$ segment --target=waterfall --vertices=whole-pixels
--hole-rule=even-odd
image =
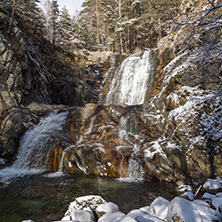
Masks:
[[[50,143],[54,142],[53,139],[62,132],[62,127],[66,119],[68,112],[63,112],[54,111],[47,116],[42,118],[38,124],[28,130],[22,138],[18,152],[17,158],[12,166],[4,169],[0,171],[0,181],[5,180],[19,176],[23,175],[28,174],[38,173],[45,170],[47,167],[47,160],[49,152]]]
[[[113,104],[119,104],[136,105],[143,104],[144,102],[148,82],[151,70],[151,63],[150,59],[151,55],[151,50],[147,50],[147,51],[134,54],[130,56],[123,61],[118,69],[115,73],[111,84],[110,89],[106,97],[106,103]]]
[[[143,180],[144,175],[144,171],[143,166],[141,160],[140,149],[140,145],[139,147],[140,142],[139,135],[135,134],[131,121],[131,115],[121,116],[119,123],[119,130],[118,128],[120,138],[126,141],[131,144],[132,149],[132,153],[129,159],[128,163],[127,174],[127,178],[121,178],[122,179],[132,181],[139,180]],[[122,156],[121,149],[125,146],[118,146],[117,148],[121,154]],[[122,177],[122,165],[120,167],[120,176]],[[130,137],[132,137],[134,141],[131,141]],[[120,163],[123,164],[123,161]]]

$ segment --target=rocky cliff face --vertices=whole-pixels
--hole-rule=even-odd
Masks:
[[[101,79],[99,75],[95,75],[95,66],[85,66],[84,70],[78,65],[76,61],[81,61],[81,57],[64,51],[60,48],[54,47],[42,36],[41,29],[31,22],[28,16],[21,11],[16,10],[15,20],[12,33],[8,34],[7,31],[8,22],[10,18],[11,10],[10,6],[6,4],[0,3],[0,17],[1,21],[0,28],[0,120],[0,156],[11,159],[15,154],[19,145],[19,141],[25,130],[38,121],[38,117],[33,114],[27,106],[33,102],[43,104],[41,112],[37,114],[43,115],[47,109],[44,104],[55,104],[49,110],[55,108],[60,104],[70,106],[81,105],[86,102],[97,102],[100,87]],[[35,110],[34,106],[31,110]]]
[[[146,172],[144,176],[148,178],[156,178],[160,180],[189,180],[193,181],[216,176],[221,176],[221,151],[222,127],[221,123],[222,117],[221,84],[220,61],[221,58],[217,56],[220,48],[215,48],[206,52],[204,45],[177,56],[168,63],[160,73],[159,69],[163,64],[160,62],[165,60],[167,53],[171,53],[167,56],[168,60],[172,55],[172,51],[168,48],[156,57],[159,61],[153,83],[148,90],[151,98],[146,100],[143,106],[123,106],[87,104],[84,108],[79,108],[71,111],[67,122],[70,128],[72,141],[71,146],[65,151],[64,170],[70,172],[91,174],[105,176],[124,177],[128,177],[130,165],[132,160],[139,162]],[[135,145],[137,145],[139,150],[135,156]],[[205,60],[206,56],[211,60]],[[159,87],[161,83],[163,87]]]
[[[147,125],[150,125],[154,131],[158,133],[156,140],[152,141],[144,151],[149,153],[145,160],[148,167],[154,175],[159,175],[156,177],[172,177],[182,178],[186,175],[189,178],[201,178],[210,176],[221,175],[220,158],[221,160],[221,149],[222,127],[221,123],[222,117],[221,102],[221,74],[216,63],[212,66],[209,61],[222,58],[216,56],[219,49],[210,50],[206,52],[204,46],[197,49],[191,50],[178,56],[169,63],[164,69],[164,77],[163,86],[161,92],[144,105],[144,114],[143,119]],[[154,150],[153,154],[149,154],[152,149]],[[206,60],[207,57],[212,59]]]
[[[14,27],[13,36],[8,36],[2,25],[0,39],[0,53],[1,57],[0,72],[1,101],[0,106],[1,129],[0,148],[0,154],[5,158],[9,158],[15,155],[21,137],[30,126],[38,122],[39,117],[54,109],[67,110],[69,114],[64,127],[64,134],[54,140],[49,146],[48,170],[62,170],[73,173],[82,173],[103,176],[137,178],[141,176],[148,178],[154,178],[171,181],[180,180],[202,180],[208,177],[222,176],[221,164],[222,152],[222,87],[221,64],[222,60],[220,42],[215,43],[213,48],[211,42],[199,43],[180,52],[185,43],[181,43],[181,38],[187,33],[183,31],[176,32],[160,40],[157,48],[153,50],[152,55],[153,62],[152,79],[148,87],[144,104],[139,106],[113,105],[103,103],[116,68],[115,61],[108,64],[106,60],[101,66],[89,64],[84,72],[74,61],[84,64],[83,60],[52,47],[39,35],[32,33],[33,28],[26,30],[23,25]],[[102,81],[101,75],[94,75],[99,69],[100,73],[106,73],[102,70],[109,70],[104,77],[106,81]],[[1,11],[0,16],[6,24],[7,17],[5,11]],[[102,82],[104,87],[100,96],[100,104],[97,104],[99,91]]]

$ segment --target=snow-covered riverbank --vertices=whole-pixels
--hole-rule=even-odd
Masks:
[[[221,213],[222,211],[222,179],[218,178],[216,179],[210,179],[194,193],[192,187],[189,185],[182,184],[178,185],[178,192],[182,194],[176,197],[170,201],[160,196],[154,199],[150,206],[145,206],[139,209],[135,209],[126,214],[119,211],[119,206],[112,202],[107,202],[101,197],[97,195],[82,196],[75,199],[75,201],[71,202],[68,209],[60,222],[72,221],[73,222],[96,222],[94,221],[103,222],[152,222],[171,221],[200,222],[221,221],[222,217]],[[31,220],[23,221],[24,222],[32,222]],[[195,198],[198,196],[200,199]]]

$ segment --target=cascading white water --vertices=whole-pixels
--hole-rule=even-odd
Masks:
[[[40,172],[46,169],[46,164],[49,151],[49,145],[53,133],[53,137],[60,134],[64,123],[68,113],[64,112],[53,111],[52,113],[47,116],[42,118],[38,124],[28,130],[23,137],[21,141],[16,161],[14,163],[11,167],[7,167],[0,171],[0,180],[5,180],[19,176],[27,174],[31,174]]]
[[[128,163],[127,176],[127,178],[120,178],[122,179],[130,181],[141,180],[143,180],[144,174],[144,170],[141,161],[140,153],[139,140],[139,135],[135,134],[133,131],[132,126],[130,122],[130,115],[126,115],[128,116],[122,116],[119,122],[119,137],[130,143],[133,148],[131,156]],[[137,143],[135,143],[131,142],[129,136],[133,137],[135,141],[138,141]],[[121,154],[122,155],[121,151],[120,151],[123,146],[118,147],[118,149]],[[120,175],[122,175],[121,169],[122,171],[122,165],[120,168]]]
[[[147,83],[149,79],[151,68],[151,63],[150,59],[151,55],[151,50],[147,50],[147,51],[134,54],[125,59],[121,64],[119,68],[115,73],[108,93],[106,97],[106,103],[113,104],[117,104],[138,105],[144,103],[145,96],[147,88]]]

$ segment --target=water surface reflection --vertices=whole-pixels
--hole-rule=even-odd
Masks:
[[[168,199],[172,199],[176,194],[174,185],[168,183],[150,182],[130,183],[108,178],[101,178],[88,176],[58,175],[41,174],[39,175],[26,176],[14,179],[11,183],[6,186],[0,183],[0,221],[9,222],[20,222],[25,219],[31,219],[37,222],[46,222],[61,219],[67,209],[70,202],[75,200],[75,197],[87,195],[101,195],[106,201],[111,201],[119,205],[121,211],[126,213],[133,209],[148,205],[152,202],[154,198],[160,195]]]

